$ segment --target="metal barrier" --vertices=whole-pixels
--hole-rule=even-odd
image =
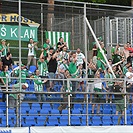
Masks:
[[[64,80],[58,79],[47,79],[51,81],[54,81],[54,88],[49,92],[47,92],[45,87],[44,91],[38,92],[35,91],[33,87],[32,79],[30,78],[31,79],[27,79],[28,85],[29,83],[29,88],[25,91],[21,91],[21,87],[19,91],[13,90],[8,88],[8,86],[6,87],[6,91],[3,91],[6,96],[6,105],[4,103],[0,105],[4,112],[1,116],[1,126],[15,126],[19,127],[24,126],[28,126],[29,122],[29,126],[42,125],[46,126],[53,125],[69,125],[67,126],[73,125],[77,126],[78,125],[85,126],[85,125],[89,126],[104,125],[130,125],[133,123],[126,120],[130,118],[131,118],[132,114],[133,107],[132,106],[132,102],[127,103],[127,95],[131,95],[132,97],[132,93],[127,93],[125,87],[125,79],[112,79],[114,80],[107,79],[103,79],[102,82],[110,81],[115,82],[123,82],[123,84],[124,92],[120,93],[121,92],[92,92],[94,87],[90,87],[96,83],[99,83],[98,79],[68,79]],[[17,105],[13,108],[9,108],[8,105],[9,95],[12,94],[16,94],[18,95],[25,94],[25,98],[22,103],[19,96],[17,100]],[[114,96],[112,103],[106,103],[106,100],[105,96],[110,94]],[[75,85],[80,83],[80,82],[84,81],[85,93],[80,87],[80,91]],[[116,114],[116,106],[120,105],[118,106],[123,107],[124,107],[124,114],[121,113],[123,112],[119,112],[119,114]],[[38,103],[37,95],[45,95],[46,97],[45,101],[39,101]],[[62,81],[66,83],[68,90],[64,92],[62,92],[61,87],[63,86]],[[123,99],[122,102],[118,100],[116,104],[117,98],[116,100],[115,95],[123,95]],[[95,113],[96,109],[92,110],[96,103],[98,109],[99,106],[100,112]],[[95,96],[97,95],[103,95],[103,96],[102,100]],[[92,95],[93,97],[91,102],[90,96]],[[72,90],[71,86],[71,81],[73,86]],[[51,121],[56,117],[55,121]],[[6,109],[3,107],[1,106],[6,106]],[[6,120],[6,123],[2,122]],[[71,91],[74,89],[76,91]],[[41,118],[44,120],[40,120]],[[66,119],[67,121],[63,120]],[[40,123],[39,120],[41,121]],[[123,120],[122,122],[120,121]],[[62,122],[65,121],[64,123]]]

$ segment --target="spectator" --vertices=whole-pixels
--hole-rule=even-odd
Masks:
[[[48,66],[49,58],[45,57],[43,53],[44,52],[42,52],[39,59],[37,63],[37,67],[39,71],[39,74],[41,78],[49,78]],[[48,81],[44,84],[48,91],[49,91],[49,81]]]
[[[62,51],[60,51],[58,57],[57,56],[58,64],[59,66],[63,61],[63,59],[65,59],[69,60],[69,54],[67,52],[67,47],[65,45],[62,49]],[[57,49],[57,51],[58,51],[58,50]]]
[[[26,83],[26,78],[29,77],[29,74],[27,69],[25,65],[23,64],[21,64],[21,76],[22,80],[21,78],[21,83]],[[17,68],[13,69],[13,71],[12,75],[15,77],[19,77],[19,71],[20,73],[19,68],[18,66]],[[17,81],[18,83],[20,79],[17,79]]]
[[[19,97],[21,102],[19,104],[23,101],[25,94],[23,93],[18,94],[12,93],[13,94],[9,94],[9,105],[8,103],[9,108],[16,108],[17,105],[18,107],[18,98],[19,100]],[[26,83],[21,84],[17,83],[16,85],[15,83],[12,87],[12,91],[19,91],[23,92],[28,88],[28,84]],[[20,91],[20,87],[21,85],[21,89]]]
[[[95,79],[96,77],[97,79],[98,80],[94,81],[94,92],[102,92],[102,88],[103,89],[106,91],[107,91],[103,85],[101,80],[100,77],[100,73],[98,70],[95,75]],[[92,114],[94,114],[94,108],[95,110],[96,103],[98,103],[97,110],[97,114],[101,113],[100,112],[100,104],[98,104],[102,102],[102,94],[96,94],[95,97],[94,102],[95,104],[93,104],[92,109]],[[96,83],[95,84],[95,82],[96,82]]]
[[[77,59],[76,63],[77,67],[80,63],[81,64],[83,65],[84,61],[85,63],[86,61],[85,57],[83,53],[80,52],[82,51],[78,48],[76,52]]]
[[[59,77],[63,79],[64,79],[64,73],[67,69],[68,71],[69,66],[68,65],[68,59],[64,58],[63,60],[63,64],[62,62],[58,67],[58,75],[57,73],[58,77]]]
[[[31,63],[31,61],[33,61],[33,65],[37,66],[36,65],[36,50],[38,50],[37,43],[38,42],[33,42],[35,41],[31,38],[30,37],[28,47],[29,51],[28,49],[28,55],[27,68],[29,68],[29,66]]]
[[[124,114],[124,99],[122,94],[116,94],[115,93],[114,98],[116,105],[116,115],[118,115],[119,111],[123,116]],[[115,84],[113,86],[113,92],[119,93],[124,92],[123,88],[121,87],[120,82],[115,82]]]
[[[113,88],[113,82],[111,81],[107,81],[106,88],[108,91],[108,92],[112,92]],[[111,69],[107,68],[105,76],[105,78],[109,79],[113,79],[113,75],[110,70]],[[110,97],[110,103],[112,103],[112,95],[110,94],[111,95],[106,95],[106,103],[108,103],[108,97]]]
[[[66,46],[66,42],[63,41],[65,40],[61,37],[60,36],[59,41],[57,44],[57,49],[59,52],[63,50],[62,48],[65,46]]]
[[[130,62],[133,66],[133,51],[129,51],[129,55],[127,59],[127,62]]]
[[[132,66],[129,66],[128,68],[128,72],[126,73],[127,83],[126,91],[129,93],[132,93],[133,92],[132,88],[133,90],[133,71]],[[130,101],[130,95],[127,95],[127,99],[129,103]],[[133,101],[133,94],[132,96],[132,103]]]
[[[114,55],[114,58],[112,62],[114,64],[120,62],[122,59],[122,57],[119,50],[117,50]]]
[[[1,41],[0,47],[0,51],[1,57],[3,57],[7,55],[7,52],[10,52],[9,45],[10,45],[9,42],[6,46],[6,41],[7,40],[3,39]]]
[[[114,56],[117,51],[120,51],[120,44],[117,44],[116,47],[114,47],[111,49],[112,59],[116,58]]]
[[[129,50],[126,49],[128,49],[128,45],[126,44],[124,44],[123,54],[126,59],[126,61],[129,55]]]
[[[37,63],[37,68],[39,69],[40,75],[44,77],[44,78],[48,78],[49,77],[48,70],[48,60],[49,62],[48,58],[45,57],[43,52],[42,52],[39,59]]]
[[[128,71],[128,67],[132,65],[131,62],[128,62],[124,65],[123,70],[123,74],[125,75]]]
[[[101,68],[105,73],[105,69],[106,65],[105,60],[102,53],[98,47],[97,52],[98,52],[97,55],[97,67],[98,69]],[[102,41],[100,44],[104,54],[107,54],[107,52],[104,46],[104,43]]]
[[[50,39],[46,39],[46,41],[43,45],[43,49],[42,50],[45,58],[46,57],[47,57],[48,52],[50,48]]]
[[[8,67],[9,66],[5,65],[4,64],[2,72],[0,74],[1,85],[2,87],[1,88],[3,92],[2,98],[3,103],[4,102],[6,98],[6,96],[4,92],[5,90],[6,92],[6,86],[9,85],[10,80],[10,76],[8,71]],[[8,81],[7,80],[8,77]],[[8,82],[8,84],[6,83]]]
[[[70,87],[68,91],[67,83],[66,79],[65,82],[63,86],[62,87],[62,91],[65,92],[72,92],[72,83],[70,80],[69,83]],[[58,108],[59,111],[62,111],[64,108],[65,110],[68,104],[66,103],[62,103]],[[71,78],[71,76],[68,70],[67,69],[64,73],[65,77],[65,79],[69,78]],[[63,94],[63,102],[67,102],[68,100],[68,95],[67,94]],[[70,96],[72,96],[71,93]]]
[[[95,64],[93,62],[91,58],[90,61],[88,63],[88,78],[94,78],[94,75],[97,69]]]
[[[48,55],[49,60],[48,65],[49,78],[54,79],[55,77],[55,76],[57,69],[57,55],[58,53],[53,51],[55,50],[52,48],[50,48]],[[50,89],[48,89],[49,91],[53,89],[54,85],[54,83],[51,79],[50,84]]]
[[[33,79],[34,83],[34,87],[36,92],[43,92],[43,84],[47,82],[47,81],[45,78],[43,81],[39,75],[40,73],[38,69],[37,69],[35,73],[36,74],[30,77],[35,79]],[[46,101],[45,95],[43,94],[36,94],[37,98],[37,101],[39,102],[43,101],[42,102]]]
[[[3,65],[7,65],[9,70],[12,71],[13,69],[13,63],[14,65],[12,58],[11,59],[12,56],[10,52],[8,52],[7,55],[2,58]]]

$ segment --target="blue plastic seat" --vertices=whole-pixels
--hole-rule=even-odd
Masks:
[[[101,126],[102,125],[101,116],[93,116],[92,119],[92,126]]]
[[[104,109],[103,110],[103,114],[111,114],[112,110],[113,109],[108,108],[110,109],[106,108]]]
[[[113,125],[113,122],[110,116],[103,116],[102,118],[103,124],[104,126],[108,126]]]
[[[8,111],[9,115],[15,115],[15,109],[14,108],[12,109],[9,108]]]
[[[51,114],[60,114],[59,110],[57,109],[51,109],[50,113],[51,111]]]
[[[59,124],[57,116],[50,116],[47,123],[47,126],[58,126]]]
[[[35,116],[26,116],[25,124],[27,124],[27,126],[35,126],[36,125]]]
[[[41,107],[39,103],[32,103],[31,109],[34,109],[41,110]]]
[[[61,116],[60,119],[59,126],[67,126],[68,124],[68,116]]]
[[[51,105],[48,103],[43,103],[42,108],[43,109],[51,109]]]
[[[41,114],[45,115],[49,114],[49,110],[45,109],[41,109],[40,112],[40,116]]]
[[[22,103],[21,104],[21,108],[24,109],[30,110],[30,106],[29,103],[24,102]]]
[[[32,110],[29,110],[28,114],[29,112],[29,115],[38,115],[38,111],[34,109],[30,109]]]
[[[74,109],[82,109],[82,104],[74,104]]]
[[[81,126],[86,126],[87,124],[86,116],[82,116],[81,119]],[[91,126],[92,126],[92,117],[90,115],[88,118],[88,125]]]
[[[71,125],[74,126],[80,126],[81,124],[81,122],[79,116],[71,116]]]
[[[47,116],[35,116],[35,120],[37,120],[36,126],[44,126],[45,124],[46,122],[47,124],[48,118]]]
[[[72,114],[81,114],[81,109],[72,109]]]

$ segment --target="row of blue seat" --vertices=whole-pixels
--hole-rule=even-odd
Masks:
[[[29,126],[45,126],[43,125],[48,126],[67,126],[68,124],[68,116],[21,116],[21,124],[24,128],[25,125],[26,127]],[[118,123],[119,116],[101,116],[103,117],[99,116],[89,116],[88,118],[88,122],[89,126],[100,126],[105,125],[103,126],[117,125]],[[73,126],[85,126],[87,124],[86,120],[86,116],[71,116],[70,119],[70,124]],[[15,116],[14,118],[9,116],[9,126],[15,126],[16,124],[16,120]],[[127,119],[127,125],[133,125],[133,116],[128,116]],[[3,116],[5,117],[0,118],[0,126],[5,126],[6,124],[6,120],[5,118],[7,117]],[[124,118],[121,118],[120,123],[120,125],[124,125]]]

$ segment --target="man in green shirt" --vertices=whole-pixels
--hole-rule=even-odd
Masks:
[[[24,98],[25,94],[21,93],[20,94],[16,94],[12,93],[13,94],[9,94],[9,108],[13,108],[17,106],[17,101],[19,97],[21,101],[21,103]],[[23,92],[28,88],[28,84],[26,83],[21,84],[21,88],[20,90],[20,85],[18,82],[16,85],[15,83],[12,87],[12,91],[19,91]]]
[[[44,57],[43,52],[42,52],[39,59],[37,63],[37,66],[40,72],[40,75],[44,77],[44,76],[47,77],[48,77],[48,64],[47,66],[48,60],[47,59],[43,59],[47,57]]]
[[[22,80],[21,78],[21,83],[25,83],[26,81],[26,77],[28,77],[29,76],[28,71],[29,70],[27,70],[25,65],[21,64],[21,76]],[[17,69],[13,71],[14,76],[19,77],[19,69]]]
[[[36,74],[30,77],[35,79],[33,79],[34,83],[34,87],[36,92],[43,92],[43,84],[47,82],[47,81],[45,78],[43,81],[39,75],[40,73],[38,69],[36,70]],[[37,98],[38,103],[39,102],[43,101],[43,103],[46,99],[45,95],[43,94],[36,94]]]
[[[47,53],[50,47],[50,43],[49,45],[50,41],[49,39],[46,39],[46,42],[44,43],[42,51],[43,51],[44,55],[45,58],[47,55]]]
[[[104,46],[104,43],[102,42],[99,44],[101,45],[102,51],[98,48],[97,51],[97,66],[98,70],[100,68],[103,70],[105,70],[106,63],[105,62],[104,55],[103,57],[102,50],[105,55],[106,53],[107,55],[107,52]]]

